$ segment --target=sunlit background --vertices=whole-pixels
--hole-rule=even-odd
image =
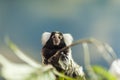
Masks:
[[[43,32],[62,31],[60,32],[66,33],[70,33],[74,37],[74,41],[80,39],[86,38],[90,38],[92,37],[102,41],[105,42],[109,43],[113,48],[117,54],[118,57],[120,57],[120,36],[119,38],[120,32],[120,0],[46,0],[32,1],[20,0],[14,1],[10,0],[0,0],[0,54],[4,55],[9,59],[15,62],[21,62],[19,58],[13,54],[13,52],[6,46],[4,38],[7,36],[18,46],[21,50],[32,58],[39,62],[41,62],[41,56],[40,54],[42,46],[41,43],[41,36]],[[90,63],[95,64],[102,65],[108,69],[109,65],[102,57],[97,51],[95,47],[91,47],[93,48],[90,48],[91,54],[90,54],[92,62]],[[84,60],[83,55],[84,57],[83,51],[81,46],[76,46],[72,48],[73,52],[73,57],[77,63],[83,66],[84,66]]]

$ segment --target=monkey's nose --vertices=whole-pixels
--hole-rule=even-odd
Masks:
[[[55,42],[58,43],[58,39],[55,39]]]
[[[59,40],[56,36],[55,41],[56,44],[57,42],[58,44]]]

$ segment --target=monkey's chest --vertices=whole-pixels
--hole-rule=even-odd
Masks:
[[[58,51],[61,49],[43,49],[43,56],[47,59],[48,59],[52,56]]]

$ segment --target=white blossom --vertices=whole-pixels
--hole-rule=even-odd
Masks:
[[[109,71],[111,73],[118,78],[116,79],[119,80],[120,80],[120,59],[116,59],[118,60],[114,60],[113,63],[112,63],[110,68]]]

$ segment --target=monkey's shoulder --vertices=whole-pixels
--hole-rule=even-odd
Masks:
[[[43,48],[42,51],[44,52],[53,53],[58,51],[59,50],[61,49],[53,49]]]
[[[48,59],[49,58],[55,54],[59,49],[53,49],[43,48],[42,51],[42,55],[46,58]]]

